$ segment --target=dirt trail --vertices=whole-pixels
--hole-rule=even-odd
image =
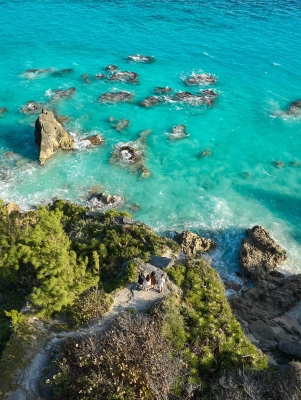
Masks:
[[[163,300],[171,291],[177,290],[167,279],[167,286],[164,291],[164,293],[160,293],[156,290],[144,291],[138,291],[136,288],[136,283],[132,283],[125,288],[117,292],[114,297],[114,302],[110,311],[103,316],[103,318],[94,320],[88,325],[75,331],[68,331],[55,334],[49,331],[44,340],[40,342],[40,346],[35,346],[35,350],[30,363],[21,371],[17,372],[12,384],[15,388],[4,396],[4,400],[42,400],[43,398],[40,393],[40,381],[43,374],[43,368],[47,367],[51,358],[51,354],[60,343],[70,337],[79,337],[88,333],[92,330],[105,330],[112,320],[117,316],[131,309],[141,312],[146,310]],[[162,271],[149,264],[145,265],[140,264],[147,273],[154,270],[158,278]],[[45,326],[38,320],[41,330],[44,330],[45,337]]]

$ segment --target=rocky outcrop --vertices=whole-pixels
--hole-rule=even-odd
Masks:
[[[69,98],[73,96],[76,91],[76,89],[75,87],[71,87],[71,88],[60,90],[62,89],[55,90],[53,91],[53,95],[52,99],[55,100],[59,100]]]
[[[216,244],[213,240],[209,239],[203,238],[196,234],[186,230],[179,234],[175,234],[174,239],[180,244],[181,250],[187,255],[185,256],[191,257],[210,250],[216,248]]]
[[[141,106],[146,107],[151,107],[160,104],[162,101],[162,99],[156,96],[150,96],[146,98],[146,99],[139,103]]]
[[[204,95],[215,97],[219,96],[218,95],[215,91],[211,89],[209,89],[201,91],[201,94]]]
[[[134,96],[134,94],[126,91],[119,91],[115,92],[108,92],[101,95],[98,100],[101,102],[106,103],[128,102],[132,102],[132,100]]]
[[[262,226],[254,226],[253,228],[247,230],[247,237],[243,239],[239,255],[239,257],[242,273],[254,281],[257,281],[261,279],[269,279],[269,272],[273,270],[282,262],[286,260],[287,256],[285,251],[272,239],[267,231]]]
[[[190,92],[179,92],[177,93],[169,99],[176,102],[183,102],[188,103],[192,105],[203,105],[201,104],[208,105],[214,105],[214,98],[210,96],[198,95],[193,94]]]
[[[111,195],[107,193],[101,193],[97,194],[93,194],[88,201],[87,204],[89,208],[89,212],[88,213],[92,211],[106,211],[112,208],[115,208],[119,206],[124,203],[124,199],[122,196],[118,195]]]
[[[115,145],[112,156],[111,157],[110,162],[117,164],[130,170],[131,172],[141,174],[141,178],[146,178],[150,176],[150,171],[146,168],[144,164],[146,159],[145,155],[146,145],[146,138],[152,131],[149,129],[141,132],[138,139],[135,141],[125,142],[121,142]]]
[[[116,65],[110,64],[106,66],[105,69],[109,71],[113,71],[118,70],[118,67]]]
[[[89,141],[92,146],[97,146],[101,145],[105,143],[105,141],[102,135],[98,134],[99,135],[94,135],[85,139],[85,140]]]
[[[109,81],[120,81],[130,83],[138,83],[139,79],[139,75],[137,73],[133,72],[126,71],[124,72],[120,71],[116,71],[109,79]]]
[[[121,119],[114,125],[113,125],[116,130],[120,132],[127,128],[129,126],[130,122],[130,120],[125,119]]]
[[[158,94],[164,94],[172,92],[172,89],[170,87],[166,86],[164,87],[156,87],[155,89],[155,93]]]
[[[106,75],[101,73],[99,73],[95,75],[95,79],[98,80],[107,78],[106,77]]]
[[[6,204],[6,209],[7,207],[8,214],[10,214],[14,212],[20,213],[21,215],[22,211],[21,209],[16,203],[12,202],[9,202],[11,203]]]
[[[36,101],[31,100],[30,101],[23,106],[22,105],[21,112],[24,114],[29,115],[33,114],[37,114],[41,112],[43,108],[43,104],[35,102]]]
[[[188,135],[186,131],[186,126],[181,124],[174,126],[171,133],[169,133],[168,138],[171,140],[178,140],[189,137],[189,133]]]
[[[0,118],[6,111],[7,113],[7,108],[5,107],[0,107]]]
[[[185,80],[185,83],[189,85],[200,85],[209,84],[213,84],[216,82],[216,78],[214,76],[207,74],[203,73],[201,74],[196,74],[190,77]]]
[[[131,55],[127,57],[127,59],[133,62],[147,63],[151,63],[155,61],[155,58],[151,56],[148,56],[137,54],[133,55]]]
[[[299,100],[291,103],[287,111],[286,110],[286,114],[293,116],[301,116],[301,100]]]
[[[40,150],[39,160],[43,165],[47,159],[51,157],[54,151],[59,148],[66,150],[74,149],[74,141],[72,137],[63,129],[61,125],[54,117],[53,113],[45,109],[44,108],[36,121],[35,126],[35,141]]]

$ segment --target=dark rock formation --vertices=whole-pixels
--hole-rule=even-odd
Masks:
[[[104,103],[111,102],[115,103],[118,102],[132,102],[132,100],[134,96],[135,95],[131,93],[126,91],[119,91],[117,92],[109,92],[105,93],[99,97],[99,101]]]
[[[133,72],[126,71],[124,72],[120,71],[116,71],[109,79],[109,81],[120,81],[130,83],[138,83],[139,79],[139,75],[137,73]]]
[[[211,89],[209,89],[201,91],[201,94],[204,95],[215,97],[219,96],[218,95],[215,91]]]
[[[7,108],[5,107],[0,107],[0,118],[6,111],[7,113]]]
[[[292,102],[289,107],[287,111],[286,110],[286,114],[294,116],[301,116],[301,100],[297,100],[299,101]]]
[[[189,92],[179,92],[170,98],[172,101],[176,101],[185,102],[194,105],[199,105],[203,104],[208,105],[213,105],[214,103],[214,98],[207,96],[199,95],[195,95]]]
[[[99,135],[94,135],[85,139],[89,141],[91,145],[95,146],[104,144],[105,141],[103,137],[101,136],[103,135],[97,134]]]
[[[75,87],[71,87],[71,88],[60,90],[54,90],[53,93],[53,100],[57,100],[69,98],[73,96],[76,91],[76,89]]]
[[[62,77],[73,72],[73,69],[71,68],[66,68],[68,69],[57,70],[59,71],[54,71],[51,75],[54,77]]]
[[[104,68],[109,71],[113,71],[118,70],[118,67],[116,65],[110,64]]]
[[[35,141],[40,150],[39,160],[43,165],[47,159],[50,158],[54,151],[59,148],[69,150],[74,148],[74,141],[72,137],[63,129],[61,125],[54,117],[53,113],[45,109],[44,108],[36,121],[35,126]]]
[[[86,74],[82,75],[82,77],[83,81],[87,84],[88,84],[92,83],[90,81],[90,75],[89,74]]]
[[[160,104],[162,101],[162,99],[156,96],[150,96],[146,98],[146,99],[139,103],[141,106],[146,107],[151,107]]]
[[[166,86],[167,87],[156,87],[155,89],[155,93],[158,94],[164,94],[172,92],[172,89],[170,87]]]
[[[106,77],[106,75],[101,73],[97,74],[96,73],[95,78],[96,80],[105,79]]]
[[[137,54],[129,56],[128,55],[127,59],[134,62],[149,63],[151,63],[155,61],[155,58],[151,56],[148,56]]]
[[[121,131],[125,129],[129,126],[130,122],[129,120],[125,119],[120,119],[114,126],[115,129],[120,132]]]
[[[203,238],[196,234],[186,230],[180,234],[176,234],[174,238],[180,245],[183,252],[189,257],[191,257],[210,250],[216,248],[216,243],[212,240]]]
[[[278,345],[278,348],[282,355],[284,355],[284,356],[294,360],[301,360],[301,344],[297,342],[294,342],[285,340],[281,340]]]
[[[216,78],[214,76],[207,74],[203,73],[201,74],[197,74],[190,77],[185,80],[185,83],[189,85],[197,85],[208,84],[212,84],[216,82]]]
[[[140,132],[139,138],[135,141],[126,142],[126,143],[121,142],[115,145],[110,161],[128,169],[132,172],[141,174],[142,179],[150,176],[150,172],[144,165],[145,160],[146,140],[147,136],[151,133],[150,129]]]
[[[181,124],[174,126],[171,133],[170,132],[168,138],[171,140],[177,140],[181,139],[186,138],[190,135],[186,133],[186,126],[182,124]]]
[[[271,164],[275,167],[279,169],[280,169],[284,168],[285,164],[281,161],[273,161]]]
[[[36,101],[31,100],[21,108],[21,112],[27,115],[36,114],[40,113],[41,112],[43,108],[43,104],[35,102]]]
[[[253,228],[247,230],[247,238],[243,239],[239,255],[242,273],[256,282],[261,279],[268,279],[270,271],[275,269],[280,263],[286,260],[287,256],[285,251],[272,239],[267,231],[262,226],[254,226]]]
[[[95,211],[99,210],[103,211],[120,206],[123,203],[124,199],[122,196],[118,195],[111,195],[107,193],[99,193],[97,194],[93,194],[89,199],[87,204],[90,209],[90,211]]]

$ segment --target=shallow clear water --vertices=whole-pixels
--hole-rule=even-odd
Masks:
[[[6,202],[15,201],[25,209],[37,203],[45,204],[55,197],[66,198],[85,204],[89,190],[93,187],[125,196],[127,204],[139,203],[141,209],[132,216],[147,223],[159,232],[168,230],[188,228],[215,239],[218,243],[217,251],[212,256],[214,265],[222,275],[230,274],[238,268],[238,248],[245,229],[257,224],[263,225],[290,254],[284,270],[301,272],[301,200],[299,194],[301,167],[291,166],[290,161],[301,161],[301,119],[286,116],[283,112],[291,102],[301,98],[301,6],[299,1],[198,1],[194,0],[136,1],[15,1],[0,1],[1,24],[0,29],[0,107],[5,106],[9,109],[0,119],[0,195]],[[80,138],[94,132],[102,133],[107,143],[104,147],[57,153],[42,167],[38,162],[38,150],[34,143],[34,122],[37,115],[27,116],[19,112],[21,106],[31,99],[49,105],[51,90],[73,87],[78,89],[72,98],[56,102],[55,107],[59,113],[70,118],[66,128]],[[115,143],[136,140],[140,131],[151,127],[153,133],[147,138],[146,165],[152,173],[151,179],[140,180],[139,176],[108,162]],[[148,109],[139,106],[139,101],[152,94],[155,87],[169,85],[175,92],[188,90],[196,94],[201,89],[213,88],[219,94],[214,107],[167,103]],[[93,75],[103,72],[107,64],[116,64],[120,70],[137,72],[140,76],[140,85],[94,80]],[[113,89],[129,90],[135,94],[133,104],[104,105],[96,101],[100,95]],[[187,87],[182,80],[194,72],[212,73],[217,79],[216,85]],[[29,68],[72,68],[73,72],[62,77],[55,77],[50,74],[23,74]],[[185,124],[190,137],[177,141],[169,141],[166,133],[176,124]],[[118,133],[107,119],[111,116],[130,119],[131,123],[126,131]],[[136,53],[155,56],[156,60],[153,64],[129,63],[125,57]],[[204,149],[211,149],[211,157],[197,158]],[[275,168],[271,163],[277,160],[283,161],[285,168]],[[90,86],[83,81],[81,74],[90,74]]]

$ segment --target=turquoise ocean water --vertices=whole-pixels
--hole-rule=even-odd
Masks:
[[[0,119],[0,197],[7,202],[15,200],[24,210],[38,203],[45,204],[56,196],[84,204],[92,187],[124,196],[127,204],[140,204],[140,210],[132,214],[158,231],[192,229],[217,241],[217,250],[213,255],[213,264],[222,276],[233,273],[238,267],[238,249],[245,230],[256,224],[263,225],[288,252],[289,259],[284,268],[288,272],[301,272],[301,201],[300,196],[301,166],[292,166],[290,162],[301,162],[301,119],[283,114],[291,102],[301,98],[301,1],[277,0],[273,1],[137,0],[126,1],[66,0],[62,2],[51,0],[0,1],[0,80],[0,106],[9,109]],[[29,99],[48,104],[52,90],[68,88],[75,85],[77,92],[72,98],[55,102],[57,112],[70,118],[66,128],[79,139],[98,131],[105,137],[106,146],[92,149],[84,148],[69,153],[57,152],[43,167],[38,164],[38,150],[34,143],[34,122],[37,115],[27,116],[19,111]],[[140,131],[149,128],[153,130],[147,140],[146,165],[153,175],[148,179],[140,180],[139,176],[108,162],[115,143],[136,140]],[[143,108],[137,103],[153,93],[155,87],[169,85],[175,92],[188,90],[196,94],[202,89],[213,88],[219,95],[213,107],[195,106],[169,102],[149,109]],[[137,72],[140,76],[140,85],[94,80],[93,75],[103,72],[107,64],[116,64],[120,70]],[[133,104],[104,105],[96,101],[101,94],[114,89],[129,90],[135,94]],[[202,72],[212,74],[218,79],[214,85],[188,88],[184,83],[185,77]],[[190,137],[177,141],[169,141],[166,133],[176,124],[185,124]],[[74,69],[64,76],[24,74],[30,68]],[[107,119],[111,116],[130,119],[131,123],[126,131],[118,133]],[[155,56],[156,61],[151,64],[129,63],[125,57],[137,53]],[[198,154],[206,149],[211,149],[212,157],[198,158]],[[278,160],[284,163],[284,168],[275,168],[271,163]],[[80,77],[90,73],[90,86]]]

